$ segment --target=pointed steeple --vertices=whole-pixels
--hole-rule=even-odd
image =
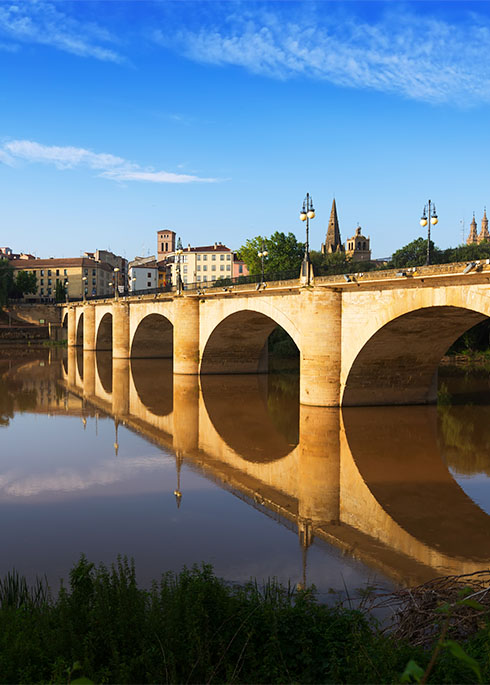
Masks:
[[[334,253],[338,251],[343,251],[341,240],[338,220],[335,197],[333,201],[325,242],[322,246],[322,253],[327,254]]]
[[[486,213],[486,208],[485,206],[484,213],[481,223],[481,229],[480,233],[478,237],[478,242],[480,243],[484,241],[490,240],[490,234],[488,228],[488,221]]]
[[[477,226],[474,213],[473,212],[473,217],[472,221],[470,225],[470,232],[466,242],[467,242],[468,245],[473,244],[478,242]]]

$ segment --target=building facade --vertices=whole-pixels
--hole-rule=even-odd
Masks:
[[[353,261],[371,261],[370,238],[362,235],[362,230],[360,226],[358,226],[353,237],[347,239],[345,249],[346,256],[350,258]]]
[[[66,290],[66,296],[70,298],[78,298],[105,295],[111,295],[113,291],[113,270],[110,265],[104,262],[99,262],[92,258],[82,257],[83,258],[14,259],[10,262],[15,271],[24,271],[35,274],[37,285],[36,293],[24,295],[27,301],[47,301],[54,300],[56,293],[56,286],[60,282]]]

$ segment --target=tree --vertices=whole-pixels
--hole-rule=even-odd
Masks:
[[[248,239],[245,244],[239,249],[237,254],[239,258],[245,262],[251,274],[257,275],[261,273],[261,259],[257,254],[262,251],[263,244],[268,254],[264,261],[264,267],[265,273],[269,274],[294,273],[299,275],[300,268],[304,255],[304,244],[298,241],[293,233],[289,232],[287,235],[283,232],[276,231],[269,238],[258,236],[252,239]]]
[[[8,297],[12,290],[14,281],[13,274],[13,268],[8,260],[4,259],[0,259],[0,307],[5,306],[8,300]]]
[[[37,291],[37,281],[35,273],[29,273],[25,271],[21,270],[17,272],[15,280],[12,296],[16,296],[20,297],[25,294],[35,294]]]
[[[65,300],[66,296],[66,291],[67,293],[66,286],[59,280],[57,280],[55,290],[55,298],[56,302],[62,302]]]
[[[426,264],[427,250],[427,239],[420,237],[396,251],[393,255],[389,266],[396,268],[414,266],[422,266]],[[440,249],[436,247],[431,240],[431,263],[441,263],[443,260],[443,254]]]

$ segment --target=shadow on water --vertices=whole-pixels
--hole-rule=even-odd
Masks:
[[[151,359],[139,358],[137,359],[131,359],[131,372],[136,391],[143,405],[152,413],[157,416],[165,416],[169,414],[173,411],[173,359]]]

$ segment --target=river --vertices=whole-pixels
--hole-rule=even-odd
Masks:
[[[298,377],[293,373],[256,376],[173,376],[170,360],[111,361],[108,355],[52,349],[2,349],[0,353],[0,520],[0,576],[14,567],[31,580],[44,573],[55,588],[83,552],[93,562],[111,563],[119,554],[134,558],[140,582],[148,584],[162,572],[202,562],[210,563],[220,577],[236,582],[273,577],[297,585],[315,583],[321,595],[351,593],[367,585],[388,589],[398,585],[417,584],[439,575],[468,573],[490,566],[490,393],[488,371],[472,376],[442,366],[439,376],[441,403],[436,407],[391,407],[327,409],[298,405]]]

